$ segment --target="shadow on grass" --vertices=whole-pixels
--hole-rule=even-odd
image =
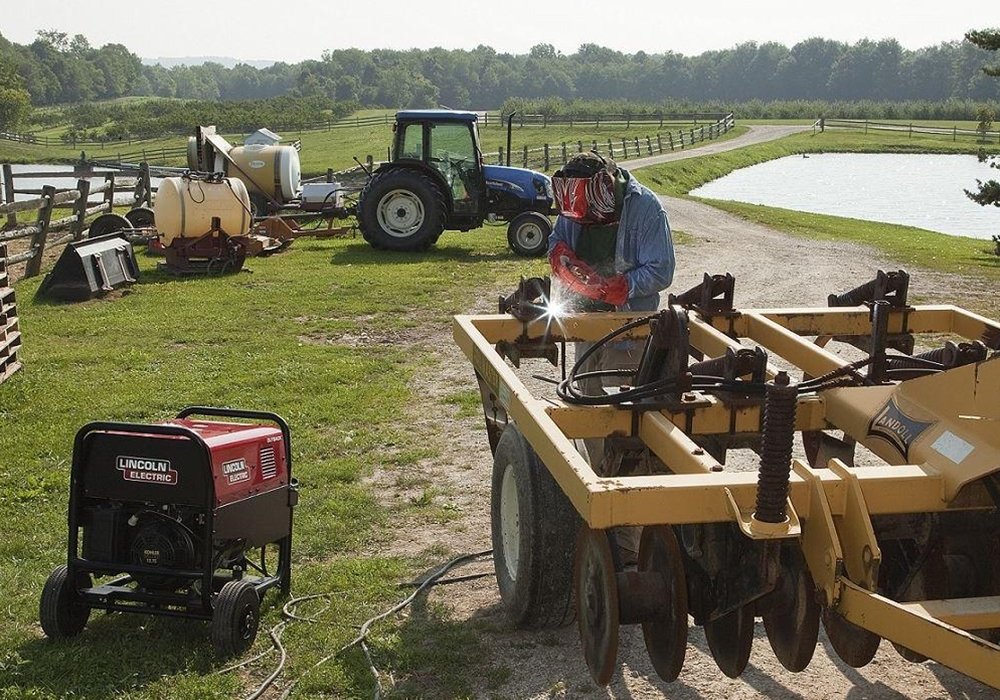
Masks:
[[[19,662],[7,680],[27,696],[51,694],[56,697],[115,697],[132,690],[142,688],[166,676],[183,672],[203,676],[213,672],[215,658],[210,642],[209,626],[206,622],[124,614],[104,614],[94,611],[86,628],[79,636],[66,640],[31,639],[18,649]]]
[[[506,261],[531,260],[517,255],[510,250],[496,251],[476,251],[458,246],[435,247],[425,251],[408,252],[398,251],[376,250],[364,243],[336,250],[331,257],[331,265],[358,264],[382,264],[389,263],[396,265],[419,263],[434,261],[469,264],[476,264],[489,261],[501,262]]]

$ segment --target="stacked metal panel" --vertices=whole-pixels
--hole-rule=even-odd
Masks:
[[[10,284],[6,266],[7,252],[5,244],[0,244],[0,383],[5,380],[22,367],[18,357],[21,344],[21,338],[14,291]]]

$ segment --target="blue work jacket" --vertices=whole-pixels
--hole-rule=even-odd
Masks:
[[[675,265],[675,257],[671,233],[666,214],[657,196],[633,177],[628,177],[616,240],[615,274],[624,274],[628,285],[628,302],[617,310],[654,311],[659,308],[659,292],[672,284]],[[549,254],[559,242],[564,242],[575,251],[583,226],[560,215],[549,237],[548,248]]]

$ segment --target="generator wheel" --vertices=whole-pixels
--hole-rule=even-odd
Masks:
[[[97,217],[90,223],[88,234],[88,238],[94,238],[119,231],[133,226],[127,218],[118,214],[108,213]]]
[[[502,433],[495,452],[491,493],[491,530],[494,553],[494,566],[499,592],[508,618],[517,628],[538,628],[563,626],[572,622],[574,614],[573,593],[573,575],[574,543],[580,520],[573,506],[515,425],[510,423]]]
[[[80,588],[90,587],[91,581],[89,574],[81,573],[71,582],[67,565],[60,565],[53,570],[45,583],[40,601],[39,616],[43,631],[50,639],[62,639],[75,636],[83,630],[90,616],[90,608],[80,602],[77,593]]]
[[[444,194],[434,181],[424,173],[410,169],[396,168],[376,173],[362,191],[358,207],[358,220],[363,235],[372,247],[398,251],[422,251],[432,246],[444,229],[447,210]]]
[[[217,596],[211,624],[211,634],[212,642],[217,654],[223,658],[238,656],[250,648],[254,643],[258,629],[260,617],[260,601],[256,590],[250,582],[245,580],[234,580],[226,583]]]
[[[531,211],[521,213],[512,219],[507,230],[507,238],[510,247],[516,254],[527,257],[540,257],[547,251],[549,235],[551,231],[551,224],[549,218],[538,212]]]

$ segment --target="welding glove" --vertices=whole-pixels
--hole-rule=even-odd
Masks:
[[[577,257],[572,249],[564,242],[558,242],[549,257],[549,262],[555,276],[572,291],[588,298],[618,306],[624,305],[628,298],[628,284],[624,275],[618,275],[608,278],[601,276],[588,264]]]

